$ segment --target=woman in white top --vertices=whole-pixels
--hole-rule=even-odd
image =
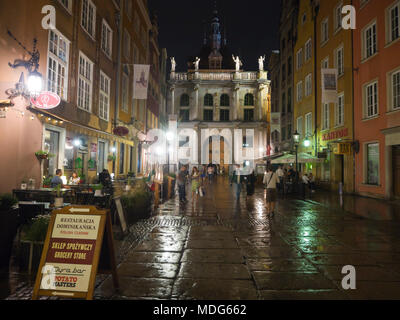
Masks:
[[[276,173],[273,172],[271,168],[268,168],[266,173],[265,173],[263,181],[264,185],[266,185],[267,193],[266,197],[267,207],[267,212],[272,218],[274,215],[275,205],[277,197],[277,191],[276,189],[279,182],[278,178]]]
[[[80,177],[78,176],[76,172],[73,172],[73,173],[69,181],[69,185],[79,185],[80,181]]]

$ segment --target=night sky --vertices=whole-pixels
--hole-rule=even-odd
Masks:
[[[188,57],[198,55],[203,44],[204,22],[210,25],[215,5],[217,1],[219,21],[227,28],[227,45],[234,54],[240,56],[244,64],[243,69],[247,71],[258,71],[258,57],[265,54],[267,61],[272,50],[279,50],[279,36],[280,0],[196,0],[148,0],[150,13],[158,15],[159,33],[159,48],[167,48],[168,57],[174,56],[177,63],[177,71],[182,72],[187,71],[187,63]],[[168,73],[171,65],[168,61]],[[269,65],[266,60],[265,69]]]

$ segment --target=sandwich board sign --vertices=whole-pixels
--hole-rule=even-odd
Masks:
[[[32,299],[37,300],[39,296],[54,296],[92,300],[97,273],[112,274],[115,288],[118,288],[118,282],[112,232],[111,217],[109,212],[100,210],[92,206],[69,206],[62,209],[53,211],[50,221],[34,288]]]

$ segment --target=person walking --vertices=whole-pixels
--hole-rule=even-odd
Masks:
[[[280,194],[281,193],[282,193],[283,188],[284,172],[281,165],[280,167],[279,165],[279,167],[276,172],[278,179],[278,183],[277,188]]]
[[[270,217],[274,217],[275,211],[275,207],[277,196],[277,187],[278,179],[277,174],[272,171],[271,167],[268,167],[267,171],[264,176],[263,182],[266,187],[267,191],[266,199],[267,205],[267,212]]]
[[[247,197],[254,195],[255,189],[255,182],[256,178],[255,175],[254,170],[252,170],[250,175],[248,175],[246,181]]]
[[[234,191],[237,202],[238,201],[240,200],[240,196],[243,179],[241,173],[240,166],[238,165],[236,165],[234,170],[230,179],[230,184],[234,186]]]
[[[197,167],[194,167],[192,171],[191,177],[192,187],[191,185],[192,195],[192,204],[194,205],[195,200],[198,201],[199,194],[200,180],[200,173]]]
[[[186,168],[185,166],[182,166],[180,170],[177,174],[177,184],[178,188],[179,198],[180,203],[185,203],[187,202],[186,197],[186,179],[187,175]]]
[[[213,180],[214,172],[214,168],[212,164],[209,164],[209,165],[207,169],[209,184],[212,184]]]
[[[306,190],[309,186],[310,181],[307,174],[304,172],[301,179],[301,183],[302,189],[301,187],[303,198],[305,198],[306,192]]]

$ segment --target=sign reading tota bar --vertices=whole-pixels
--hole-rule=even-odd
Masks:
[[[102,257],[107,255],[108,264],[111,268],[115,283],[117,285],[115,259],[113,245],[111,219],[108,211],[100,211],[93,207],[76,206],[54,211],[51,219],[34,290],[33,300],[42,295],[92,299],[95,278],[98,271],[98,267]],[[105,247],[108,252],[103,253]]]
[[[339,139],[341,139],[348,136],[349,134],[349,129],[347,128],[341,130],[328,133],[323,135],[322,137],[322,141],[329,141]]]

